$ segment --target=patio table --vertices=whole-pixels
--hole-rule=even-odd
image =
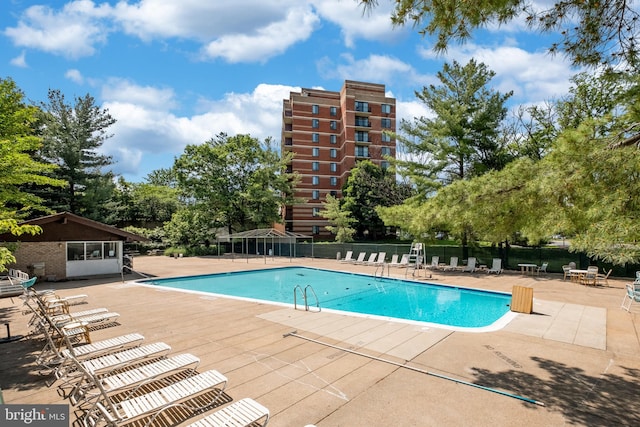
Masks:
[[[530,272],[532,276],[537,268],[537,264],[525,263],[521,263],[517,265],[519,266],[521,270],[521,274],[524,275]]]
[[[574,281],[579,282],[582,277],[588,272],[588,270],[582,269],[570,269],[569,272],[571,281]]]

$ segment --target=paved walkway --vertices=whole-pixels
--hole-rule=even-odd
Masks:
[[[120,313],[119,326],[93,332],[94,341],[130,332],[141,332],[149,342],[164,341],[172,346],[172,353],[189,352],[201,358],[200,370],[216,368],[229,377],[228,399],[251,396],[272,410],[271,426],[413,426],[472,425],[476,426],[563,425],[607,426],[640,424],[640,414],[630,409],[637,406],[640,366],[640,309],[636,305],[630,314],[620,308],[625,280],[610,280],[610,288],[589,288],[562,280],[558,276],[524,277],[514,272],[495,277],[484,274],[441,273],[421,280],[509,292],[514,285],[534,287],[534,315],[519,314],[499,331],[475,333],[326,312],[312,313],[279,306],[144,287],[122,282],[119,277],[55,283],[60,294],[89,293],[90,303],[81,309],[103,306]],[[0,386],[8,403],[67,403],[54,388],[48,388],[32,363],[41,346],[37,341],[24,340],[0,345]],[[321,268],[372,273],[371,267],[342,264],[332,260],[238,259],[136,257],[134,268],[147,274],[163,277],[300,264]],[[0,299],[0,323],[10,322],[13,334],[25,334],[28,330],[17,299]],[[392,269],[391,276],[404,277],[404,270]]]

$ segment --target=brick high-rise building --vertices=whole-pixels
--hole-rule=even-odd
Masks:
[[[302,179],[297,187],[296,197],[306,202],[286,207],[285,216],[285,230],[311,235],[322,238],[330,238],[331,234],[325,228],[327,221],[319,215],[327,194],[342,198],[342,187],[356,163],[362,160],[369,160],[383,167],[388,167],[387,156],[395,158],[396,140],[384,131],[396,132],[396,99],[385,96],[385,85],[346,80],[340,92],[311,89],[303,89],[299,92],[291,92],[289,99],[283,100],[282,151],[296,153],[288,168],[290,172],[298,172]]]

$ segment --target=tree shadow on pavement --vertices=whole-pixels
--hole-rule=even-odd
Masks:
[[[640,387],[638,380],[640,373],[639,369],[620,367],[625,371],[623,376],[606,373],[596,376],[587,375],[582,369],[547,359],[532,357],[534,361],[549,374],[549,379],[541,378],[522,371],[491,372],[485,369],[475,369],[476,384],[503,390],[515,395],[542,402],[549,410],[561,412],[570,423],[593,426],[632,425],[640,425],[640,411],[637,410]]]

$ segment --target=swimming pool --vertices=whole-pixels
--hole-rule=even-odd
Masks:
[[[322,310],[330,310],[434,324],[455,329],[501,327],[509,320],[511,294],[387,278],[374,277],[361,274],[340,272],[304,267],[283,267],[278,268],[182,277],[142,280],[137,283],[196,292],[289,305],[294,304],[294,288],[301,286],[296,295],[298,307],[305,307],[301,291],[310,286],[314,292],[307,291],[309,306],[315,307],[315,294]]]

